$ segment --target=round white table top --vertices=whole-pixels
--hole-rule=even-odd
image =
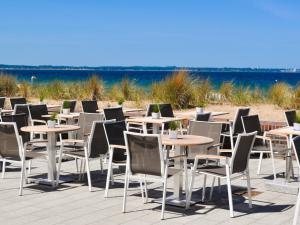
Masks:
[[[36,126],[29,126],[23,127],[22,126],[21,131],[26,132],[37,132],[47,133],[52,132],[59,133],[78,130],[81,128],[79,126],[71,125],[57,125],[53,128],[50,128],[46,125],[38,125]]]
[[[194,135],[178,135],[178,138],[176,139],[172,139],[167,135],[162,135],[162,144],[165,145],[169,145],[184,146],[203,145],[213,143],[214,140],[211,138],[202,136]]]

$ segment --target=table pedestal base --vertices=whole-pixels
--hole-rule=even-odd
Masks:
[[[36,184],[49,186],[57,187],[55,183],[54,182],[54,186],[53,186],[53,182],[47,178],[47,174],[42,174],[44,175],[40,175],[32,177],[28,177],[28,183],[34,183]],[[59,184],[67,183],[72,182],[76,180],[76,177],[71,175],[60,175]]]
[[[166,198],[166,205],[168,205],[182,208],[186,208],[186,200],[184,195],[181,199],[175,198],[174,196],[170,196]],[[202,200],[200,197],[198,199],[197,196],[194,197],[193,196],[190,202],[190,206],[194,205],[203,201]],[[158,202],[162,203],[162,198],[158,200]]]

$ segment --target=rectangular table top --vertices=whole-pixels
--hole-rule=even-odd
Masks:
[[[185,119],[186,118],[178,117],[161,117],[158,119],[154,119],[151,117],[132,117],[127,119],[127,122],[142,123],[156,124],[160,124],[167,123],[173,121],[180,121]]]
[[[294,128],[290,126],[286,126],[288,127],[285,127],[274,129],[266,132],[269,134],[276,135],[286,135],[284,136],[293,135],[299,135],[300,137],[300,131],[294,130]]]

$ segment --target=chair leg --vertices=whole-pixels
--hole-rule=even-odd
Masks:
[[[257,172],[258,176],[260,174],[261,170],[261,166],[263,157],[263,153],[261,152],[260,154],[258,167]]]
[[[92,190],[91,176],[90,172],[89,163],[89,159],[86,157],[85,161],[86,159],[86,168],[88,183],[90,193]]]
[[[145,197],[146,199],[145,200],[147,204],[148,201],[148,191],[147,184],[146,175],[144,175],[144,179],[145,191]]]
[[[26,167],[25,160],[24,158],[22,161],[21,173],[20,186],[19,192],[19,196],[22,196],[23,194],[23,192],[24,180]]]
[[[187,165],[187,161],[188,160],[184,159],[184,173],[185,181],[184,179],[185,185],[185,194],[186,200],[187,202],[187,198],[189,194],[188,179],[188,174]]]
[[[274,154],[272,146],[272,143],[270,143],[270,153],[271,157],[272,165],[273,172],[274,180],[276,180],[276,174],[275,165],[274,158]]]
[[[112,160],[113,154],[110,154],[109,157],[108,169],[106,183],[105,194],[104,196],[105,198],[108,197],[109,186],[110,180],[112,176]]]
[[[79,173],[78,160],[79,159],[75,158],[76,170],[77,173]]]
[[[29,160],[28,167],[28,175],[32,174],[31,173],[32,164],[32,160]]]
[[[163,190],[163,196],[162,205],[161,218],[163,221],[164,217],[165,206],[166,198],[167,184],[167,176],[165,176]]]
[[[298,193],[297,201],[295,205],[295,209],[293,221],[293,225],[296,225],[297,223],[298,216],[299,212],[300,204],[300,190]]]
[[[125,213],[126,211],[127,192],[129,184],[129,175],[127,167],[126,170],[125,179],[124,188],[124,192],[123,203],[123,207],[122,212]]]
[[[246,173],[247,177],[247,190],[248,194],[249,208],[252,208],[252,196],[251,187],[250,178],[249,169],[246,171],[247,175]]]
[[[205,173],[204,178],[203,184],[202,195],[202,202],[206,201],[205,200],[205,194],[206,182],[207,176]]]
[[[221,178],[218,178],[218,185],[219,193],[221,193],[221,187],[222,189],[221,184]]]
[[[230,217],[234,217],[233,206],[232,193],[231,186],[231,182],[229,172],[226,177],[227,181],[227,185],[228,197],[230,212]]]
[[[6,160],[4,158],[2,161],[2,179],[4,179],[5,175],[6,164]]]
[[[144,191],[142,178],[140,178],[140,186],[142,199],[144,203],[146,203],[145,200]]]
[[[215,177],[213,177],[211,188],[210,192],[209,201],[213,200],[212,199],[213,191],[214,189]]]

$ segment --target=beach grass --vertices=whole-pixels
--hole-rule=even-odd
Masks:
[[[256,104],[273,104],[283,109],[293,108],[300,109],[300,84],[293,88],[284,82],[279,82],[271,86],[268,90],[264,90],[259,87],[255,87],[235,85],[233,81],[227,81],[222,83],[218,89],[214,88],[212,83],[207,79],[203,79],[195,78],[185,70],[181,70],[173,73],[160,82],[155,82],[147,89],[140,87],[132,80],[125,76],[121,81],[109,87],[105,87],[103,80],[95,75],[86,81],[76,82],[65,82],[58,80],[45,84],[33,84],[26,82],[18,83],[17,79],[13,76],[8,74],[0,73],[0,95],[9,97],[14,96],[22,96],[28,98],[49,99],[57,100],[72,99],[80,100],[85,99],[93,99],[101,101],[114,102],[126,101],[135,103],[136,106],[143,106],[144,103],[151,102],[171,103],[175,109],[185,109],[197,106],[202,107],[208,104],[223,104],[223,103],[241,106]]]

